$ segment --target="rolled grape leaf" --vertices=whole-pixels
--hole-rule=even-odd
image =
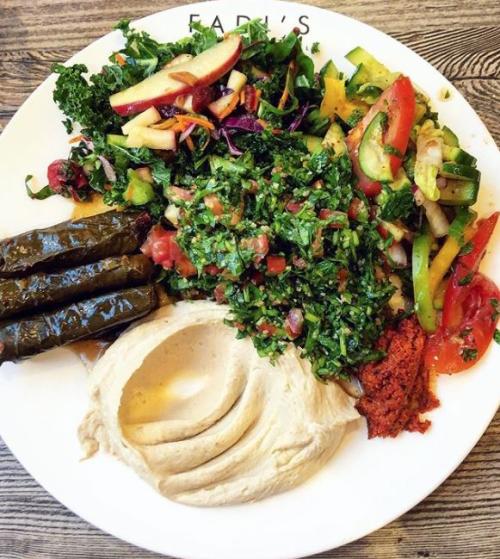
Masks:
[[[156,307],[157,297],[153,284],[139,287],[133,287],[105,294],[86,300],[70,304],[52,311],[30,317],[17,320],[4,321],[0,323],[0,363],[7,361],[14,361],[41,353],[57,346],[62,346],[75,341],[96,336],[112,328],[122,325],[146,315]]]
[[[74,221],[68,221],[47,228],[30,231],[11,238],[0,241],[0,277],[10,277],[23,276],[38,271],[50,271],[62,266],[66,267],[94,262],[103,258],[137,252],[143,241],[150,224],[150,219],[147,213],[112,211]]]
[[[16,278],[0,279],[0,319],[8,318],[25,312],[38,310],[83,298],[98,293],[131,286],[140,285],[148,282],[153,272],[153,263],[143,255],[128,255],[110,257],[97,262],[51,273],[39,272],[24,278]]]

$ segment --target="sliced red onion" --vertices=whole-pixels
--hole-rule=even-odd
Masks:
[[[288,129],[291,133],[297,130],[301,124],[309,108],[309,104],[307,101],[295,118],[290,125]]]
[[[290,338],[294,339],[300,336],[303,330],[304,318],[301,309],[297,308],[292,308],[289,312],[285,320],[284,326],[286,331]]]
[[[89,149],[90,151],[94,151],[94,146],[93,142],[89,139],[85,137],[82,140],[85,144],[88,150]]]
[[[449,222],[440,205],[434,201],[424,200],[423,205],[430,228],[434,236],[438,238],[446,236],[448,234],[449,226]]]
[[[408,264],[408,260],[406,252],[401,244],[395,241],[387,250],[387,254],[391,262],[395,267],[400,268],[405,268]]]
[[[224,128],[244,130],[250,132],[261,132],[265,129],[263,127],[257,120],[253,115],[246,114],[241,116],[235,116],[227,118],[224,122]]]
[[[107,179],[111,182],[116,182],[117,178],[114,169],[109,161],[103,156],[98,156],[98,158],[102,164],[103,170]]]
[[[221,128],[221,133],[224,137],[227,143],[229,150],[230,154],[234,156],[239,156],[243,155],[243,152],[238,148],[236,146],[233,142],[230,134],[228,130]]]
[[[444,177],[438,177],[436,180],[437,187],[440,189],[442,189],[446,187],[447,183],[447,179]]]
[[[210,133],[211,137],[215,140],[220,140],[221,136],[221,129],[213,129],[215,130],[211,130]]]
[[[415,186],[413,190],[414,197],[416,205],[421,207],[424,203],[426,199],[424,195],[421,190],[417,187]]]
[[[179,137],[179,143],[182,143],[186,138],[190,136],[194,129],[195,129],[196,125],[195,123],[191,123],[181,134]]]
[[[364,390],[362,385],[357,376],[351,375],[349,380],[345,379],[341,379],[335,380],[347,394],[354,398],[360,398],[364,395]]]

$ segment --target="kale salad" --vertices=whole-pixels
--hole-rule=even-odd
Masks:
[[[71,136],[69,157],[52,162],[48,170],[48,186],[34,193],[27,180],[27,194],[40,200],[57,193],[79,202],[100,196],[108,206],[146,210],[154,224],[141,250],[157,264],[156,280],[173,297],[185,299],[210,298],[231,307],[230,323],[241,337],[250,335],[259,354],[274,359],[292,342],[301,348],[319,378],[347,377],[361,365],[381,359],[385,351],[376,343],[388,327],[416,313],[421,329],[443,341],[451,326],[446,321],[447,290],[463,265],[472,280],[484,250],[474,240],[481,230],[470,207],[477,199],[480,175],[474,157],[460,148],[457,136],[445,126],[441,126],[426,97],[405,75],[389,70],[361,46],[346,54],[354,72],[349,76],[339,72],[332,60],[319,69],[313,60],[321,45],[306,48],[297,29],[275,39],[261,20],[252,20],[223,37],[195,22],[190,36],[173,43],[161,43],[122,20],[117,26],[124,36],[124,47],[111,55],[99,74],[89,75],[84,64],[53,66],[57,77],[53,98],[65,116],[64,125]],[[479,358],[484,351],[472,325],[455,350],[465,367]],[[478,328],[493,335],[497,319],[483,317]],[[466,273],[457,280],[466,290]]]

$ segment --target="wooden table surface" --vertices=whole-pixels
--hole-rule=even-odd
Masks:
[[[407,0],[313,0],[308,3],[346,14],[383,30],[416,51],[443,73],[465,96],[486,124],[498,144],[500,140],[500,3],[496,0],[421,0],[414,2]],[[322,558],[357,559],[463,558],[468,559],[500,559],[500,413],[466,460],[448,480],[428,498],[392,524],[357,542],[317,556]],[[49,73],[52,62],[65,60],[95,39],[106,33],[117,20],[125,17],[134,19],[165,8],[188,3],[174,0],[105,0],[0,0],[0,131],[19,106]],[[12,455],[0,438],[0,559],[114,559],[146,559],[160,556],[136,548],[103,533],[77,517],[45,492],[29,475]]]

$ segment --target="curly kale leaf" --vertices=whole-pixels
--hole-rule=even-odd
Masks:
[[[52,70],[59,75],[53,95],[54,100],[62,111],[68,118],[65,122],[66,130],[71,133],[74,123],[79,123],[83,128],[98,132],[103,132],[114,126],[119,126],[121,119],[112,110],[109,104],[109,96],[116,83],[114,78],[103,74],[93,76],[90,84],[83,75],[88,70],[84,64],[76,64],[67,68],[61,64],[55,64]]]

